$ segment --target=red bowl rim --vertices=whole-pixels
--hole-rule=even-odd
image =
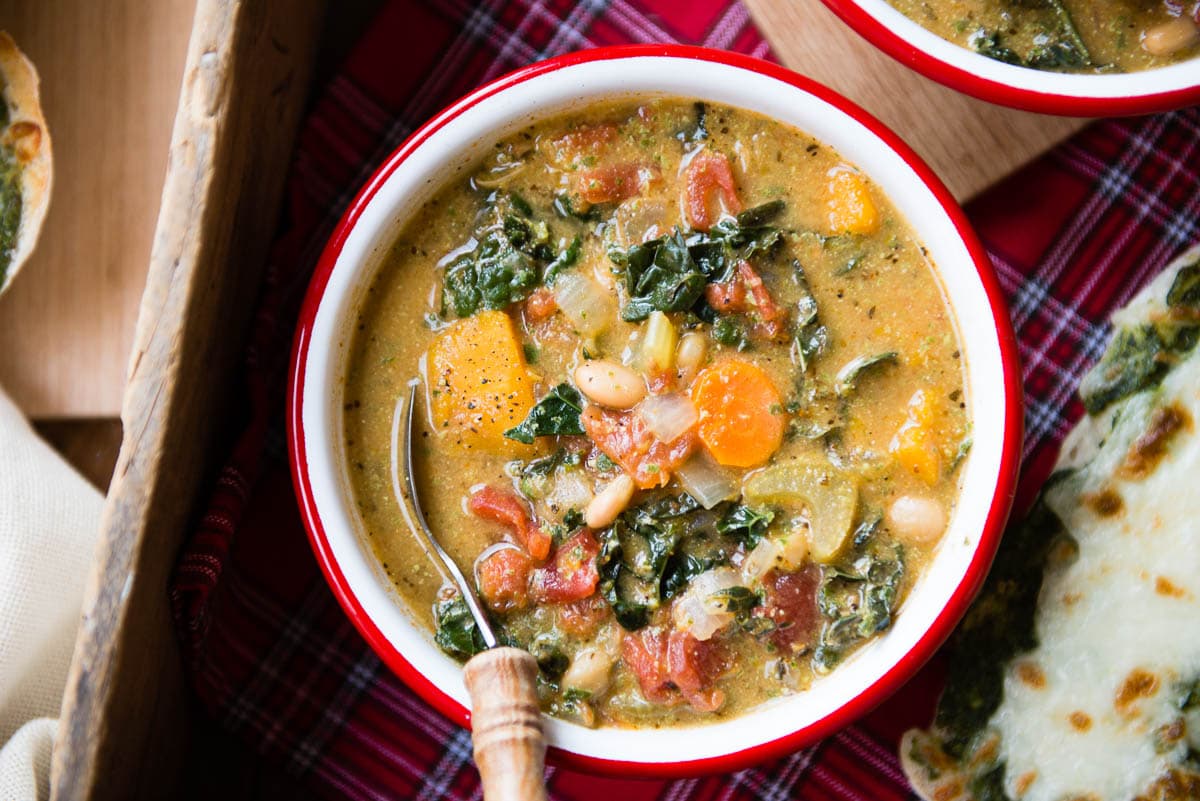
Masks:
[[[867,41],[896,60],[929,78],[956,90],[986,101],[1028,111],[1063,116],[1098,117],[1136,115],[1164,112],[1200,103],[1200,84],[1171,90],[1115,97],[1065,95],[1018,87],[977,75],[956,65],[951,64],[920,48],[882,23],[855,0],[822,0],[826,6]]]
[[[436,131],[480,101],[540,75],[589,62],[648,57],[701,60],[747,70],[784,82],[829,103],[856,120],[897,152],[935,196],[967,247],[990,305],[1000,349],[1005,398],[1005,416],[998,481],[978,544],[962,579],[941,612],[913,648],[862,693],[814,724],[771,741],[722,755],[677,762],[629,762],[577,754],[551,746],[547,755],[553,763],[589,772],[647,778],[683,777],[738,770],[786,755],[842,729],[875,707],[917,672],[947,638],[982,585],[996,551],[1015,493],[1023,426],[1018,348],[1000,287],[987,256],[957,202],[929,167],[893,132],[861,108],[822,85],[775,64],[735,53],[685,45],[652,44],[614,46],[575,52],[521,68],[479,88],[446,108],[418,129],[385,160],[356,195],[335,228],[317,264],[301,309],[292,349],[288,391],[287,436],[294,489],[313,552],[337,600],[366,641],[390,669],[437,710],[461,726],[470,726],[470,711],[435,686],[402,656],[366,613],[336,561],[316,506],[308,473],[303,426],[303,388],[312,327],[332,271],[352,228],[382,185],[406,158]]]

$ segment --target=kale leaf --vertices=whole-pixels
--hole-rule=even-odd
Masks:
[[[728,281],[740,261],[773,251],[783,239],[780,229],[768,223],[780,213],[786,204],[781,200],[776,200],[744,211],[736,217],[723,219],[708,232],[686,232],[678,227],[671,234],[625,249],[611,248],[608,256],[623,274],[630,297],[621,314],[626,321],[641,321],[655,310],[667,312],[698,311],[707,305],[701,300],[706,283]]]
[[[826,619],[822,627],[818,646],[814,655],[814,664],[819,670],[830,671],[856,645],[889,627],[905,568],[902,549],[897,545],[885,546],[877,541],[868,541],[867,547],[858,549],[854,558],[847,564],[825,567],[818,593],[818,607]]]
[[[1183,310],[1200,313],[1200,260],[1180,269],[1173,281],[1166,297],[1167,305],[1173,310]]]
[[[547,265],[543,273],[543,283],[548,286],[553,284],[556,277],[563,271],[575,265],[578,261],[582,242],[581,237],[576,236],[572,241],[551,263]]]
[[[835,392],[838,397],[847,397],[855,390],[859,377],[869,370],[876,369],[885,364],[895,364],[898,360],[898,354],[895,350],[871,355],[861,355],[851,360],[838,371],[835,381]]]
[[[1088,414],[1097,414],[1113,403],[1135,393],[1158,384],[1169,370],[1169,363],[1163,358],[1168,348],[1154,325],[1145,324],[1131,329],[1121,329],[1114,334],[1101,360],[1082,380],[1079,393]]]
[[[456,595],[451,598],[438,601],[434,608],[435,640],[438,646],[450,656],[461,659],[467,659],[485,649],[486,645],[466,603],[461,596]]]
[[[975,52],[998,61],[1019,66],[1023,65],[1023,59],[1013,50],[1001,44],[1001,38],[999,32],[980,28],[969,37],[968,44]]]
[[[699,509],[699,504],[690,495],[682,494],[648,502],[623,513],[604,534],[598,559],[601,593],[609,602],[619,623],[630,632],[642,628],[649,622],[650,614],[684,586],[690,578],[705,569],[701,560],[689,562],[684,554],[675,559],[678,547],[690,529],[686,518]]]
[[[819,311],[817,302],[811,291],[804,271],[799,261],[792,260],[794,279],[800,291],[800,297],[796,305],[797,315],[794,322],[794,353],[798,356],[800,377],[806,374],[813,361],[828,348],[829,337],[828,330],[819,320]]]
[[[631,298],[620,314],[625,321],[643,321],[655,310],[666,312],[688,310],[701,298],[706,282],[706,277],[690,254],[681,231],[677,228],[671,235],[632,247],[626,253],[612,259],[624,270],[626,282]]]
[[[551,232],[545,221],[533,219],[533,211],[528,202],[517,194],[496,192],[489,196],[473,235],[474,245],[458,254],[446,268],[444,278],[444,303],[459,317],[471,316],[481,310],[497,310],[524,299],[539,284],[551,282],[554,277],[577,261],[581,242],[577,237],[557,254],[551,242]]]
[[[717,531],[724,535],[732,537],[745,544],[747,549],[752,549],[759,542],[774,518],[774,512],[769,509],[757,509],[743,504],[731,504],[716,525]]]
[[[532,444],[536,437],[555,435],[580,435],[585,433],[580,419],[583,403],[579,392],[564,381],[555,387],[532,408],[524,421],[519,425],[504,432],[505,437],[527,444]]]
[[[707,127],[707,105],[701,101],[693,104],[694,114],[694,123],[690,127],[680,131],[676,134],[676,138],[685,145],[697,143],[707,139],[709,135]]]

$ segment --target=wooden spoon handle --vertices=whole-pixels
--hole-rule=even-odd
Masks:
[[[480,653],[471,659],[465,667],[465,683],[472,700],[472,736],[475,760],[481,776],[484,798],[488,801],[545,801],[544,770],[545,744],[536,687],[537,663],[527,651],[509,647],[498,647]]]

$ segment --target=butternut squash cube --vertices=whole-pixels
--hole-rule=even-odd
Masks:
[[[526,365],[523,350],[510,317],[502,311],[484,311],[474,316],[460,320],[435,339],[428,350],[426,367],[429,386],[433,421],[438,431],[465,448],[500,454],[528,453],[529,447],[504,437],[503,432],[523,422],[534,404],[533,392],[535,379]]]
[[[866,235],[875,232],[879,226],[879,215],[871,194],[869,184],[859,173],[840,168],[830,174],[827,189],[826,207],[829,230],[830,234],[857,234]]]
[[[941,475],[941,454],[936,426],[936,410],[934,398],[923,390],[917,390],[908,402],[907,416],[890,443],[889,449],[899,462],[930,486],[935,485]]]

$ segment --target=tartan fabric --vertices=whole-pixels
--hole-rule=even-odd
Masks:
[[[529,0],[470,4],[456,0],[391,0],[317,100],[301,132],[289,185],[285,219],[272,253],[247,349],[242,387],[236,400],[244,422],[181,554],[170,593],[191,686],[209,714],[267,758],[331,799],[479,798],[468,734],[433,711],[385,669],[346,619],[316,568],[299,518],[286,466],[283,393],[290,342],[299,304],[317,256],[345,205],[369,174],[404,137],[446,103],[483,82],[530,61],[585,47],[631,42],[682,41],[770,56],[740,2],[707,0],[681,4],[665,0]],[[1082,409],[1072,393],[1080,375],[1102,350],[1107,312],[1124,301],[1175,254],[1200,237],[1196,219],[1200,206],[1200,112],[1194,109],[1156,117],[1099,122],[972,203],[968,209],[996,265],[1020,337],[1028,405],[1023,494],[1027,499],[1053,462],[1056,444]],[[895,757],[895,743],[904,728],[927,721],[942,677],[937,659],[904,689],[860,723],[788,758],[739,773],[677,781],[639,781],[593,777],[550,766],[546,774],[552,798],[573,801],[619,796],[625,801],[700,801],[704,799],[778,799],[899,801],[910,798]]]

